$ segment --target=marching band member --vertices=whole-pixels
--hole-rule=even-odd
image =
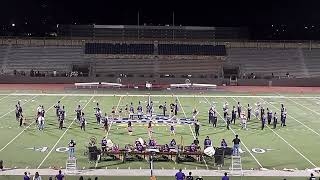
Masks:
[[[62,106],[62,109],[59,109],[59,119],[58,117],[59,123],[59,129],[61,129],[62,131],[63,127],[63,126],[65,118],[65,113],[64,106]]]
[[[100,109],[101,108],[95,108],[96,110],[95,117],[96,115],[96,121],[98,125],[101,123],[101,119],[102,113]]]
[[[137,108],[137,115],[139,120],[141,120],[142,119],[143,109],[141,105],[141,104],[140,100]]]
[[[241,105],[239,101],[237,105],[238,118],[240,118],[241,114]]]
[[[80,117],[80,126],[81,130],[85,131],[86,121],[85,116],[84,118],[84,114],[82,111],[82,115]]]
[[[42,131],[44,130],[44,125],[45,121],[44,123],[45,120],[42,114],[41,113],[38,117],[38,126],[39,130],[43,130]]]
[[[80,105],[79,104],[76,110],[75,109],[76,115],[76,119],[79,123],[80,122],[82,113],[82,110]]]
[[[133,104],[131,101],[129,112],[130,111],[129,117],[132,121],[134,118],[134,109]]]
[[[103,118],[103,124],[105,133],[107,133],[109,129],[107,128],[109,128],[108,121],[108,117],[106,112],[105,115]]]
[[[287,112],[285,106],[284,108],[284,104],[281,104],[281,127],[287,126],[286,125],[286,118]]]
[[[226,139],[222,139],[221,143],[221,147],[225,149],[226,147],[227,149],[227,144],[225,140]]]
[[[152,122],[150,121],[149,120],[148,127],[148,133],[149,137],[151,137],[153,132],[152,126]]]
[[[131,121],[128,121],[128,127],[127,128],[129,136],[130,135],[132,135],[133,130]]]
[[[175,136],[175,128],[174,123],[173,121],[170,125],[170,129],[171,135]]]
[[[244,113],[245,112],[242,112],[240,117],[241,121],[242,129],[248,130],[247,129],[247,119]]]
[[[278,119],[277,114],[278,113],[274,112],[273,121],[273,128],[276,129]]]
[[[270,125],[272,120],[272,111],[267,108],[267,115],[268,125]]]
[[[60,113],[59,115],[60,105],[60,101],[58,101],[56,105],[54,107],[56,110],[56,116],[59,117]]]
[[[228,111],[228,102],[225,102],[223,106],[224,119],[226,119],[226,118]]]
[[[204,141],[204,149],[205,149],[212,146],[212,142],[209,137],[208,135]]]
[[[232,121],[234,125],[235,123],[237,111],[235,107],[234,105],[231,113],[231,123]]]
[[[250,120],[251,118],[251,114],[252,106],[251,108],[250,104],[248,104],[247,111],[247,120]]]

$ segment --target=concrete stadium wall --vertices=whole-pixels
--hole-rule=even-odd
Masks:
[[[38,77],[16,76],[0,76],[0,84],[72,84],[76,82],[116,82],[117,77],[94,77],[96,78],[90,77]],[[270,80],[264,79],[238,79],[238,86],[276,86],[299,87],[320,87],[320,78],[302,78],[300,79],[274,79]],[[147,81],[151,82],[154,84],[160,84],[181,83],[185,83],[186,78],[158,78],[154,79],[150,78],[122,78],[122,84],[143,84]],[[214,84],[218,85],[229,84],[229,79],[222,79],[190,78],[190,82]]]

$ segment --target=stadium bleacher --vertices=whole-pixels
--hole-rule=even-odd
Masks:
[[[218,56],[225,56],[226,54],[226,50],[224,45],[219,45],[215,46],[213,45],[201,45],[181,44],[159,44],[159,54],[164,55],[199,55]]]
[[[153,54],[153,44],[137,44],[117,43],[114,44],[110,43],[86,43],[85,46],[85,53],[88,54]]]

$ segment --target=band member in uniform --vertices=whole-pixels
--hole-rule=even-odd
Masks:
[[[286,123],[286,112],[287,114],[286,109],[284,106],[284,104],[281,104],[281,127],[287,126],[286,125],[285,121]]]
[[[212,146],[212,142],[209,137],[208,135],[204,141],[204,149],[205,149]]]
[[[75,109],[76,115],[76,119],[79,123],[80,122],[82,113],[82,110],[80,105],[79,104],[76,110]]]
[[[19,121],[21,115],[20,114],[19,110],[18,105],[15,105],[16,109],[15,110],[16,120]]]
[[[113,120],[115,117],[116,112],[116,108],[113,106],[111,111],[112,117]]]
[[[134,118],[134,109],[133,104],[131,101],[129,112],[130,110],[129,117],[132,121]]]
[[[225,140],[226,139],[222,139],[221,143],[221,147],[225,149],[226,147],[227,149],[227,144]]]
[[[264,113],[261,118],[261,124],[262,122],[261,130],[263,130],[265,126],[266,120],[266,116]]]
[[[209,118],[209,124],[211,124],[212,123],[213,125],[213,114],[214,112],[212,107],[211,107],[208,112]]]
[[[60,105],[60,101],[58,101],[56,105],[54,107],[56,110],[56,116],[59,118],[60,113],[59,115]]]
[[[223,116],[225,120],[228,112],[228,104],[226,101],[225,104],[223,106],[223,110],[224,116]]]
[[[194,124],[195,128],[195,136],[198,137],[199,136],[200,124],[198,120],[196,120]]]
[[[152,137],[153,130],[152,127],[152,123],[153,122],[149,121],[148,126],[148,133],[149,137]]]
[[[137,108],[137,115],[139,120],[141,120],[142,119],[143,109],[141,105],[141,104],[140,100]]]
[[[86,121],[85,116],[84,118],[84,114],[82,111],[82,115],[80,117],[80,126],[81,130],[85,131]]]
[[[19,125],[21,128],[24,123],[25,125],[25,119],[22,114],[19,118]]]
[[[273,128],[276,129],[278,119],[277,114],[278,113],[274,112],[273,121]]]
[[[20,102],[19,100],[17,104],[19,115],[21,116],[23,112],[22,105],[21,107]]]
[[[127,103],[125,106],[125,112],[127,116],[129,113],[129,108]],[[130,118],[130,117],[129,116],[129,118]]]
[[[170,131],[171,135],[175,136],[175,126],[173,122],[170,124]]]
[[[62,131],[63,127],[63,126],[65,118],[65,114],[64,105],[61,110],[60,108],[59,111],[59,129],[61,129]]]
[[[240,117],[241,121],[242,129],[248,130],[247,129],[247,119],[244,113],[245,112],[242,112]]]
[[[248,104],[247,111],[247,120],[249,121],[251,118],[251,114],[252,106],[251,108],[250,104]]]
[[[163,116],[166,116],[167,106],[166,105],[166,101],[162,107],[163,112]]]
[[[132,126],[132,122],[130,121],[128,121],[128,128],[127,126],[128,134],[131,135],[132,135],[133,130]]]
[[[226,116],[225,120],[226,118],[227,130],[231,129],[230,128],[231,120],[231,117],[230,116],[227,112]]]
[[[270,125],[272,120],[272,111],[267,108],[267,113],[268,125]]]
[[[108,121],[108,117],[106,112],[103,118],[103,125],[105,133],[109,132],[108,131],[109,126]]]
[[[213,109],[213,127],[217,127],[217,113],[215,109]]]
[[[43,131],[44,129],[44,125],[45,121],[44,123],[44,118],[41,113],[38,118],[38,126],[39,130]]]
[[[178,100],[176,99],[174,111],[174,114],[176,117],[179,110],[178,107]]]
[[[265,111],[263,106],[261,106],[260,113],[260,119],[262,120],[263,115],[265,115]]]
[[[232,121],[234,125],[235,124],[236,116],[236,109],[234,105],[231,113],[231,123]]]
[[[105,136],[101,141],[101,148],[102,152],[106,152],[107,148],[107,140]]]
[[[240,118],[241,114],[241,105],[239,101],[237,105],[238,118]]]
[[[174,113],[175,109],[174,111],[175,105],[176,104],[171,103],[170,106],[170,115],[168,116],[173,117],[174,115]]]
[[[196,106],[193,110],[192,115],[194,120],[197,119],[197,115],[199,114],[198,109],[197,111]]]
[[[96,121],[98,125],[101,123],[101,119],[102,113],[100,109],[101,108],[95,108],[96,110],[95,117],[96,115]]]

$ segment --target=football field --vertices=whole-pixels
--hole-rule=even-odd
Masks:
[[[203,149],[203,142],[206,136],[210,137],[215,147],[219,147],[221,139],[225,139],[231,148],[234,135],[238,134],[242,142],[241,147],[241,153],[243,169],[258,169],[262,168],[279,170],[288,169],[297,169],[302,170],[320,167],[319,149],[320,131],[319,109],[320,101],[318,94],[255,94],[218,92],[204,93],[195,92],[173,93],[137,91],[133,92],[110,92],[106,93],[74,92],[45,93],[24,91],[18,93],[0,92],[0,159],[4,161],[4,166],[8,168],[31,169],[64,168],[69,154],[66,150],[71,139],[76,141],[76,153],[78,169],[89,169],[93,168],[102,169],[148,169],[150,164],[146,161],[128,161],[124,163],[120,161],[102,161],[98,163],[89,163],[87,155],[83,154],[91,137],[96,137],[98,142],[105,136],[115,144],[119,144],[121,149],[127,144],[134,144],[135,139],[142,138],[148,140],[147,124],[133,124],[133,133],[130,137],[127,132],[127,124],[112,124],[108,133],[105,133],[102,126],[96,123],[94,107],[98,101],[103,113],[111,114],[112,106],[116,109],[124,108],[127,104],[133,103],[136,108],[140,100],[144,109],[150,93],[150,97],[154,104],[154,108],[157,114],[161,114],[162,110],[157,107],[165,102],[169,104],[178,100],[179,106],[178,118],[191,118],[193,107],[197,108],[199,112],[198,118],[200,122],[200,134],[199,138],[200,144]],[[223,117],[222,106],[227,101],[230,108],[239,102],[243,105],[242,110],[246,111],[247,103],[255,109],[255,103],[260,102],[266,108],[278,113],[278,125],[275,130],[270,125],[261,131],[261,121],[254,117],[249,121],[247,130],[241,129],[240,120],[237,120],[235,125],[231,124],[231,129],[227,130]],[[190,145],[194,138],[194,125],[176,125],[176,136],[171,135],[167,124],[154,124],[154,131],[153,138],[160,144],[168,144],[174,137],[179,145],[182,139],[183,145]],[[154,162],[154,169],[218,169],[210,158],[206,158],[201,162]],[[59,130],[54,106],[60,100],[65,107],[66,113],[65,129]],[[36,110],[38,105],[43,105],[46,111],[45,130],[40,132],[35,124]],[[85,132],[81,130],[79,125],[75,120],[75,110],[78,104],[82,106],[88,123]],[[15,120],[15,105],[20,100],[27,120],[25,127],[19,127],[19,123]],[[215,129],[208,122],[208,110],[214,104],[218,112],[218,124]],[[280,106],[282,102],[287,110],[287,127],[280,127]],[[231,159],[225,159],[225,164],[221,169],[230,169]]]

